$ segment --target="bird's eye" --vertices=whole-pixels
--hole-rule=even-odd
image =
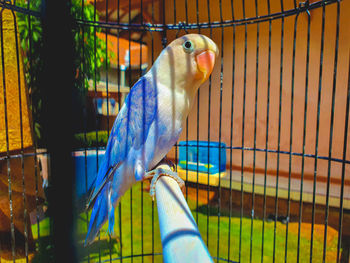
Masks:
[[[188,53],[190,53],[194,50],[194,46],[192,42],[193,41],[187,40],[183,43],[183,45],[184,51]]]

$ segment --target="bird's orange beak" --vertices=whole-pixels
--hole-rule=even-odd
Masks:
[[[214,67],[216,55],[213,51],[209,50],[205,50],[197,55],[196,58],[197,65],[199,70],[203,73],[203,78],[202,83],[206,81],[209,77]]]

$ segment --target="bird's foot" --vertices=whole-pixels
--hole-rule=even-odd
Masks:
[[[158,163],[159,164],[155,167],[162,165],[166,165],[170,167],[172,171],[175,171],[176,169],[176,167],[174,163],[165,157]]]
[[[155,189],[156,183],[161,176],[168,176],[174,179],[179,185],[181,189],[185,186],[185,184],[183,180],[179,177],[177,173],[171,170],[159,167],[155,169],[146,173],[146,177],[149,178],[153,177],[152,178],[150,188],[150,196],[151,196],[153,201],[154,201],[155,193]]]

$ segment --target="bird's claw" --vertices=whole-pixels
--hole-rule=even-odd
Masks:
[[[166,158],[162,158],[164,159],[160,162],[160,164],[164,164],[168,165],[171,169],[173,171],[177,170],[176,169],[176,166],[173,162]]]
[[[151,181],[150,190],[150,196],[151,196],[153,201],[154,201],[155,193],[155,189],[156,183],[161,176],[168,176],[174,179],[179,185],[181,189],[185,186],[185,185],[184,181],[180,178],[176,172],[166,169],[161,168],[157,168],[149,172],[147,172],[146,176],[149,177],[153,177]]]

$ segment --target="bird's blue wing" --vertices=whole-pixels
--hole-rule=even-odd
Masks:
[[[118,163],[126,158],[127,155],[131,148],[138,149],[143,145],[147,137],[151,125],[156,115],[157,111],[156,86],[144,77],[142,77],[133,87],[127,97],[119,117],[118,115],[119,120],[116,121],[112,130],[109,143],[112,146],[110,154],[113,163]]]
[[[144,77],[141,77],[132,88],[125,101],[123,106],[118,115],[111,131],[106,150],[104,160],[99,169],[94,188],[88,202],[88,208],[92,204],[103,187],[113,174],[113,168],[118,167],[126,158],[131,148],[138,149],[145,143],[150,127],[157,114],[157,90],[156,85]]]

